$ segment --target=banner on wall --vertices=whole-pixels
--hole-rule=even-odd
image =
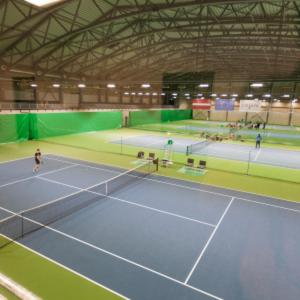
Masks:
[[[209,99],[193,99],[192,102],[192,106],[193,110],[210,110],[211,108],[211,100]]]
[[[221,99],[217,98],[215,101],[215,110],[234,111],[235,100],[233,99]]]
[[[257,112],[261,111],[261,107],[262,101],[258,100],[240,100],[240,106],[239,110],[245,112]]]

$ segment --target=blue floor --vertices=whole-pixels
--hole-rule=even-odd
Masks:
[[[172,299],[201,299],[255,300],[259,299],[286,300],[300,300],[300,286],[298,282],[300,275],[300,204],[236,191],[223,189],[154,175],[136,179],[130,184],[105,197],[102,188],[97,184],[115,176],[125,170],[52,155],[48,155],[45,159],[40,173],[36,177],[32,173],[32,159],[26,159],[0,164],[0,218],[3,219],[13,212],[18,212],[59,199],[67,201],[77,198],[88,206],[20,239],[19,242],[73,270],[131,299]]]
[[[237,144],[233,144],[222,142],[214,142],[201,149],[194,146],[192,154],[195,155],[202,155],[232,160],[237,160],[247,162],[249,161],[253,164],[263,164],[296,169],[300,169],[300,151],[295,151],[276,148],[267,148],[262,144],[261,149],[257,150],[253,144],[253,146]],[[114,141],[113,142],[125,145],[138,147],[158,149],[163,151],[164,148],[167,143],[168,139],[172,139],[174,143],[173,146],[173,151],[177,152],[186,153],[188,148],[186,147],[201,141],[201,139],[195,139],[172,137],[167,137],[151,135],[147,135],[145,136],[136,136]]]

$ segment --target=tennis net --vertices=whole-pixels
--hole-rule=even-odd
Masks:
[[[211,141],[206,139],[206,140],[201,141],[187,146],[187,150],[186,151],[187,155],[193,154],[197,151],[201,150],[206,147],[213,142]]]
[[[81,189],[68,196],[58,199],[18,213],[14,213],[5,209],[1,209],[10,215],[0,221],[0,248],[3,247],[13,241],[21,238],[28,234],[66,217],[80,210],[83,210],[92,205],[102,200],[108,196],[137,182],[141,179],[150,174],[157,171],[158,165],[152,161],[146,161],[134,168],[118,175],[103,182],[94,185],[86,189]]]

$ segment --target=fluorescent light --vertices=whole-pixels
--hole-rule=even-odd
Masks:
[[[201,94],[197,94],[197,97],[202,97],[204,95],[200,93]]]
[[[165,96],[165,93],[161,93],[161,96]]]
[[[31,83],[30,86],[34,88],[35,88],[39,86],[35,83]]]
[[[204,88],[208,88],[209,86],[209,84],[207,83],[206,83],[199,84],[199,87]]]
[[[143,93],[141,92],[139,92],[138,95],[143,95]]]
[[[189,93],[185,93],[184,96],[188,96],[187,97],[191,95]]]
[[[260,87],[263,87],[263,83],[253,83],[249,86],[254,87],[258,87],[256,88]]]
[[[144,94],[147,96],[149,96],[151,94],[148,92]]]
[[[249,98],[254,96],[252,95],[254,94],[246,94],[246,97],[250,97]]]
[[[78,88],[85,88],[87,86],[83,83],[79,83],[81,84],[78,84]]]
[[[234,97],[238,97],[238,94],[233,94],[230,96]]]
[[[108,85],[107,83],[107,88],[114,88],[117,86],[113,83],[109,83]]]
[[[27,2],[33,5],[41,7],[44,6],[52,5],[58,2],[62,2],[62,0],[24,0]]]
[[[221,97],[227,97],[229,95],[225,94],[221,94]]]
[[[129,95],[129,92],[124,92],[124,95]]]
[[[135,92],[131,92],[131,95],[136,95],[136,93]]]
[[[172,96],[177,96],[179,94],[175,93],[172,93]]]
[[[55,82],[52,86],[55,88],[59,88],[60,86],[60,84],[56,83]]]
[[[155,92],[151,94],[154,96],[157,96],[157,93]]]
[[[145,83],[141,85],[143,86],[141,87],[145,88],[149,88],[152,86],[148,83]]]
[[[211,97],[217,97],[217,94],[211,94]]]
[[[263,95],[263,97],[267,98],[271,98],[271,94],[267,94]]]
[[[285,94],[281,97],[285,98],[289,98],[291,96],[289,94]]]

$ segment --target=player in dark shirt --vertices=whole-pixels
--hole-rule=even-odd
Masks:
[[[42,160],[42,156],[40,150],[41,149],[37,149],[34,156],[35,162],[35,166],[33,172],[36,173],[39,171]]]

